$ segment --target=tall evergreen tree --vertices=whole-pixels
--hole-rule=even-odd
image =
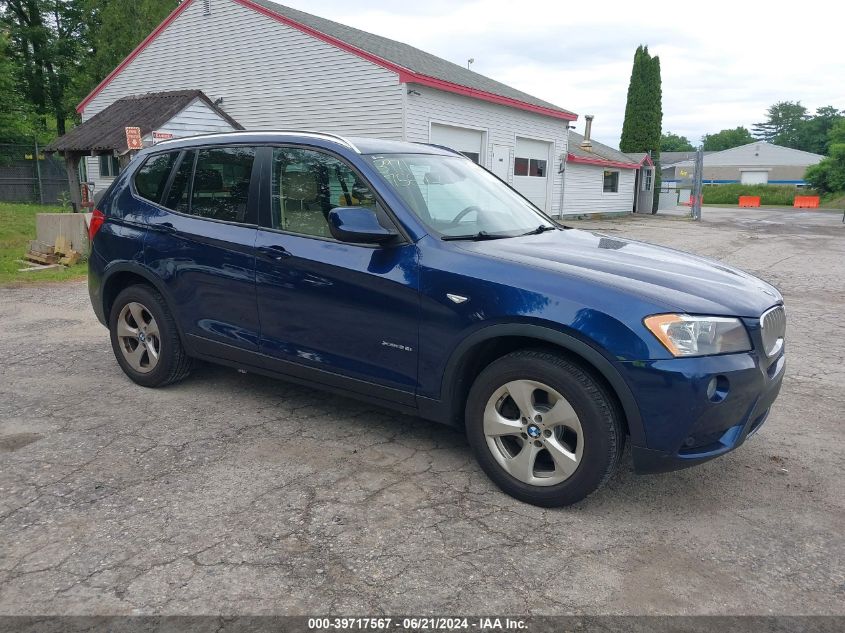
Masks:
[[[619,148],[623,152],[650,152],[656,166],[655,181],[655,190],[659,190],[660,180],[659,158],[662,122],[662,92],[659,56],[650,56],[647,46],[640,45],[635,52],[631,78],[629,85],[625,114]],[[655,209],[659,197],[655,196]]]

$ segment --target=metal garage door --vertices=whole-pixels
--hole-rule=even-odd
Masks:
[[[741,170],[741,184],[768,184],[768,170]]]
[[[547,204],[548,186],[548,172],[550,165],[550,142],[524,138],[516,138],[514,165],[514,177],[513,186],[521,193],[541,209],[548,210]]]
[[[432,123],[430,133],[430,142],[434,144],[446,146],[456,150],[462,153],[477,163],[481,163],[483,156],[482,148],[483,144],[483,131]]]

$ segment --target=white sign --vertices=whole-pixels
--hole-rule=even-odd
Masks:
[[[169,140],[174,138],[174,134],[165,132],[157,131],[152,131],[152,137],[153,145],[163,141]]]

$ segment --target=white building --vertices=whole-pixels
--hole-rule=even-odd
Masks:
[[[703,159],[703,184],[739,184],[752,185],[763,184],[805,186],[804,174],[809,166],[817,164],[823,160],[825,156],[777,145],[763,141],[756,141],[744,145],[717,152],[706,152]],[[691,184],[694,172],[694,157],[690,157],[671,163],[662,159],[662,173],[663,181],[680,187]]]
[[[593,214],[627,214],[632,212],[651,213],[654,193],[654,165],[648,153],[631,154],[623,153],[590,138],[592,116],[587,115],[584,136],[572,132],[569,136],[569,146],[565,171],[564,194],[564,214],[569,216]]]
[[[121,97],[174,90],[200,90],[246,129],[305,129],[445,145],[458,150],[496,173],[545,211],[560,214],[563,179],[560,166],[567,156],[567,125],[578,117],[573,113],[413,47],[264,0],[186,0],[77,107],[85,122]],[[87,158],[88,176],[102,188],[112,177],[100,172],[101,159]]]

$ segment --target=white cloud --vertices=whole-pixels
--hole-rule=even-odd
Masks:
[[[766,107],[780,100],[799,100],[811,110],[828,104],[845,110],[845,52],[841,30],[845,13],[838,2],[806,0],[798,5],[780,0],[746,2],[717,0],[706,3],[645,3],[611,0],[600,3],[575,3],[546,0],[519,2],[500,0],[453,1],[437,0],[407,4],[374,0],[351,2],[339,0],[286,0],[284,4],[416,46],[461,65],[474,58],[474,70],[580,114],[595,114],[594,136],[613,145],[619,140],[634,49],[642,42],[661,58],[664,120],[663,127],[697,142],[703,134],[741,125],[748,127],[764,118]]]

